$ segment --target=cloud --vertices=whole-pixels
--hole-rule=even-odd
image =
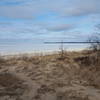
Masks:
[[[10,1],[6,0],[0,0],[0,2],[16,2],[27,1],[25,0],[8,0]]]
[[[7,6],[9,7],[6,6],[0,7],[0,15],[1,17],[12,18],[26,19],[30,19],[33,18],[32,13],[33,12],[31,8],[24,7],[20,6],[16,5],[18,6]]]
[[[9,22],[0,22],[0,27],[5,27],[13,24]]]
[[[100,1],[98,0],[87,0],[89,1],[85,0],[81,1],[82,0],[60,0],[62,1],[54,0],[49,0],[51,1],[45,0],[34,0],[27,2],[25,1],[27,0],[10,0],[10,2],[21,2],[24,4],[18,5],[19,4],[15,5],[16,4],[12,5],[8,5],[10,6],[6,5],[0,6],[0,16],[5,17],[12,18],[31,19],[47,12],[53,12],[57,13],[61,16],[81,16],[93,14],[98,14],[96,13],[100,14]],[[7,2],[9,1],[5,0],[3,1]]]
[[[100,8],[99,4],[100,6],[100,1],[98,0],[82,0],[84,1],[80,0],[70,0],[70,2],[68,2],[69,0],[64,4],[64,1],[66,0],[63,0],[63,5],[62,3],[60,4],[56,7],[56,6],[52,8],[55,12],[57,12],[62,16],[75,16],[73,17],[81,16],[85,16],[93,14],[100,14]]]
[[[99,32],[100,30],[100,24],[96,24],[95,27]]]
[[[96,2],[97,0],[94,2],[92,2],[89,0],[91,2],[89,2],[85,0],[86,2],[83,1],[82,3],[79,3],[79,5],[75,5],[75,6],[70,8],[70,6],[66,11],[65,9],[65,13],[69,14],[67,15],[78,16],[82,16],[94,14],[100,14],[100,7],[99,6],[100,2]],[[92,1],[93,1],[94,0],[92,0]]]
[[[91,23],[88,20],[86,20],[87,18],[86,16],[83,24],[85,23],[85,25],[87,24],[87,26],[85,26],[79,25],[82,24],[82,20],[80,20],[81,16],[85,16],[91,15],[100,14],[100,1],[98,0],[28,0],[30,1],[22,0],[1,0],[0,3],[2,2],[6,2],[2,5],[0,5],[0,17],[1,17],[7,20],[0,22],[0,38],[32,38],[38,36],[46,36],[50,37],[51,36],[55,36],[59,34],[59,36],[63,35],[63,32],[70,31],[71,31],[75,28],[78,23],[81,31],[82,28],[82,31],[86,30],[88,25],[88,23]],[[33,24],[24,24],[25,21],[29,21]],[[11,21],[14,21],[14,23],[18,23],[17,25],[8,23]],[[11,5],[7,4],[7,2],[12,3]],[[22,20],[14,20],[16,19],[24,19]],[[9,20],[8,22],[5,21]],[[73,19],[72,17],[75,17]],[[75,18],[77,18],[79,19],[75,19]],[[85,21],[88,21],[88,22],[86,22]],[[20,3],[22,4],[19,4]],[[9,19],[10,17],[10,20]],[[35,19],[36,18],[38,19]]]
[[[75,26],[70,24],[62,24],[58,25],[53,25],[46,28],[48,31],[57,31],[55,32],[63,31],[67,31],[72,29],[76,27]]]
[[[0,23],[0,39],[4,38],[2,39],[7,38],[13,38],[14,39],[19,38],[23,39],[26,38],[30,38],[39,37],[41,35],[47,34],[47,32],[43,27],[42,29],[40,25],[25,23],[5,23],[7,22],[3,23],[4,22]]]
[[[0,0],[0,3],[23,3],[27,1],[27,0]],[[31,1],[33,0],[28,0],[30,1]]]

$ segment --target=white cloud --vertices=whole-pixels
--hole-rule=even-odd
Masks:
[[[18,22],[18,24],[14,25],[15,24],[11,24],[5,21],[5,23],[2,21],[0,24],[0,38],[32,38],[36,36],[37,35],[44,35],[49,37],[51,35],[52,37],[54,33],[55,36],[56,31],[58,34],[62,34],[60,36],[63,34],[61,33],[67,31],[75,29],[76,28],[72,21],[71,24],[69,24],[70,20],[67,24],[67,21],[64,22],[64,20],[62,21],[61,19],[60,21],[58,20],[62,17],[60,16],[69,16],[70,19],[70,16],[78,17],[81,16],[85,16],[93,14],[100,14],[100,1],[98,0],[63,0],[34,0],[27,2],[25,1],[27,0],[9,0],[10,3],[11,2],[25,2],[20,5],[19,4],[9,5],[5,4],[0,6],[0,16],[8,18],[19,19],[32,19],[38,16],[44,15],[49,12],[53,12],[57,14],[57,19],[56,16],[53,20],[44,19],[41,25],[41,21],[40,24],[38,19],[38,22],[33,22],[36,20],[31,20],[33,25],[28,24],[22,25],[23,22]],[[48,18],[52,16],[52,13],[50,16],[48,14]],[[8,0],[1,0],[7,2],[8,2]],[[57,22],[55,22],[55,20],[54,20],[55,18]],[[35,24],[33,24],[33,23],[37,23],[37,25]],[[80,23],[82,22],[77,22]],[[45,23],[44,25],[42,24]],[[53,22],[54,21],[54,23],[51,22]],[[50,21],[51,23],[49,23]],[[59,16],[61,17],[58,17]],[[16,24],[16,21],[15,22]]]
[[[70,24],[58,24],[60,25],[56,25],[48,26],[46,29],[49,31],[57,31],[55,32],[63,31],[67,31],[72,29],[76,27],[75,26]]]
[[[2,6],[0,6],[0,16],[11,18],[25,18],[27,19],[37,17],[35,16],[40,15],[49,11],[51,11],[57,13],[62,16],[80,16],[94,14],[99,13],[100,15],[100,1],[98,0],[49,0],[51,1],[45,0],[35,0],[31,1],[21,5],[12,5],[6,6],[8,5]],[[23,2],[27,0],[15,0],[18,2],[23,1]],[[13,2],[13,0],[10,0],[10,2]],[[6,1],[8,0],[4,0]]]

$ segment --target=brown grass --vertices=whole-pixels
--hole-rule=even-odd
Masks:
[[[32,82],[37,84],[40,86],[37,90],[36,95],[35,95],[33,100],[41,100],[42,95],[47,94],[45,93],[56,94],[57,100],[66,100],[66,98],[69,100],[89,100],[88,96],[84,96],[83,98],[80,94],[74,93],[77,91],[64,91],[62,90],[73,86],[73,84],[81,85],[85,87],[87,86],[91,86],[98,89],[100,88],[100,57],[96,55],[99,53],[88,51],[81,51],[79,52],[64,52],[64,59],[58,59],[61,57],[60,54],[57,53],[53,54],[33,56],[24,55],[18,56],[8,57],[2,58],[4,57],[0,57],[0,67],[1,67],[0,71],[0,86],[2,86],[6,88],[6,94],[9,89],[11,93],[15,91],[19,88],[23,88],[23,81],[15,75],[14,75],[8,72],[13,69],[14,72],[18,74],[22,74],[29,78]],[[3,75],[1,72],[3,72],[3,69],[7,69],[7,73],[3,73]],[[21,89],[23,90],[18,90],[20,91],[25,90]],[[4,93],[5,92],[0,92],[0,93]],[[61,89],[60,90],[60,91],[57,90]]]

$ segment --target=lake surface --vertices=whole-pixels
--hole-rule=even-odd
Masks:
[[[45,44],[43,43],[47,40],[38,39],[40,40],[34,39],[0,39],[0,52],[1,54],[5,54],[20,53],[35,52],[45,52],[54,51],[58,51],[60,49],[61,45],[62,44]],[[86,48],[88,46],[85,44],[64,44],[64,49],[67,50],[78,50]]]

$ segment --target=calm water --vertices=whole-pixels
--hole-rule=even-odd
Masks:
[[[1,40],[0,38],[0,52],[1,54],[5,54],[20,53],[35,52],[43,52],[54,51],[58,51],[61,45],[62,44],[44,44],[45,40],[29,39],[31,40],[27,39],[20,39],[22,40],[15,39],[17,40],[13,39],[12,40],[10,39],[3,39]],[[75,45],[70,44],[72,45],[64,44],[64,49],[69,50],[77,50],[88,47],[85,45],[79,44],[77,45],[73,44]]]

